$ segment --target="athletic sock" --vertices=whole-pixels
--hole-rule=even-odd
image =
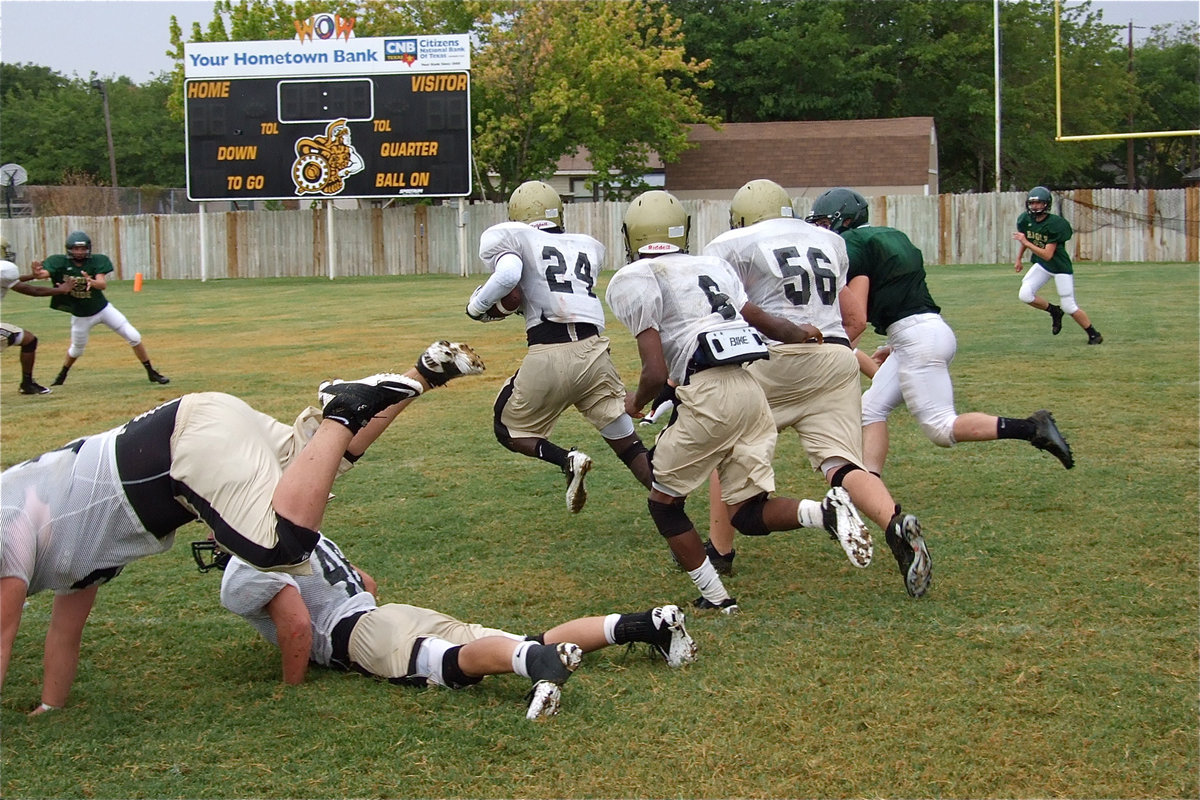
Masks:
[[[1020,419],[999,417],[997,424],[997,439],[1014,439],[1029,440],[1035,435],[1036,427],[1033,421],[1029,419]]]

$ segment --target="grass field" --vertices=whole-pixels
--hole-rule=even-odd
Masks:
[[[1187,264],[1080,266],[1077,294],[1107,341],[1093,348],[1070,319],[1059,337],[1049,335],[1049,317],[1019,304],[1012,266],[933,267],[930,286],[960,341],[954,368],[958,408],[1014,416],[1049,407],[1073,446],[1078,466],[1070,471],[1022,442],[992,442],[940,449],[925,441],[906,412],[894,415],[887,480],[899,501],[923,520],[934,561],[934,587],[920,602],[908,598],[878,530],[875,565],[856,571],[828,538],[807,531],[739,541],[738,574],[728,583],[745,611],[739,618],[690,615],[700,661],[673,672],[641,650],[610,649],[591,655],[565,689],[562,715],[538,724],[523,720],[524,679],[501,675],[467,691],[414,690],[316,668],[302,688],[283,686],[276,652],[218,603],[218,576],[196,573],[186,543],[206,535],[199,524],[183,528],[172,552],[133,564],[101,592],[85,635],[79,676],[68,709],[34,719],[23,714],[37,702],[50,595],[30,598],[0,704],[4,798],[733,797],[1197,797],[1198,783],[1197,268]],[[589,504],[578,517],[565,513],[561,477],[548,465],[507,452],[491,436],[491,400],[523,354],[523,331],[516,320],[480,327],[461,312],[476,279],[416,277],[391,279],[151,282],[138,294],[115,282],[108,295],[142,331],[154,362],[173,382],[152,386],[122,341],[100,327],[66,384],[47,397],[20,397],[16,352],[3,353],[1,459],[5,467],[80,435],[98,432],[181,392],[221,389],[285,421],[314,399],[318,380],[405,368],[429,341],[444,337],[472,342],[490,369],[420,399],[338,486],[323,529],[380,582],[380,599],[429,605],[466,619],[532,634],[568,617],[691,601],[696,591],[674,567],[646,512],[645,494],[577,414],[564,416],[555,439],[593,453]],[[40,335],[38,379],[50,383],[66,346],[68,319],[38,301],[10,294],[3,317]],[[824,489],[788,435],[776,454],[780,493],[818,498]],[[613,322],[613,354],[628,383],[637,376],[635,342]],[[703,524],[708,499],[695,496],[688,513]]]

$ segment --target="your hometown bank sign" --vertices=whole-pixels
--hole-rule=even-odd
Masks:
[[[470,90],[470,43],[466,34],[358,38],[353,35],[354,19],[332,14],[321,14],[296,22],[297,36],[291,40],[184,44],[188,198],[198,201],[210,200],[467,196],[471,189]]]

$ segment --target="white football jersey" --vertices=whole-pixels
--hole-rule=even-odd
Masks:
[[[15,263],[5,260],[0,260],[0,300],[6,295],[10,287],[19,281],[20,272],[18,267]]]
[[[728,231],[713,239],[704,249],[704,254],[722,258],[732,265],[744,284],[748,300],[768,312],[798,324],[809,324],[819,329],[824,336],[846,338],[838,298],[846,284],[849,265],[846,246],[840,235],[799,219],[777,218],[762,221],[747,227]]]
[[[335,543],[321,536],[310,558],[311,575],[293,575],[280,572],[262,572],[235,556],[231,557],[222,577],[221,602],[227,609],[243,617],[269,641],[278,647],[277,630],[265,607],[287,584],[297,588],[310,615],[313,637],[310,658],[320,665],[329,666],[332,658],[332,636],[335,626],[344,618],[357,612],[376,609],[375,597],[365,589],[360,576]]]
[[[499,258],[508,252],[520,257],[523,267],[519,284],[524,297],[524,311],[527,329],[546,321],[561,323],[590,323],[602,330],[606,321],[600,299],[593,291],[603,263],[605,248],[599,241],[585,234],[545,232],[520,222],[504,222],[491,227],[481,235],[479,256],[492,270]]]
[[[76,441],[5,470],[0,481],[0,577],[16,577],[27,582],[29,595],[45,590],[64,591],[87,586],[114,577],[124,566],[137,559],[169,550],[174,541],[174,533],[158,538],[145,530],[129,503],[116,469],[115,440],[125,426]]]
[[[688,363],[697,348],[699,335],[707,331],[747,327],[739,312],[747,300],[745,291],[733,268],[723,259],[674,253],[655,258],[636,261],[618,270],[608,285],[606,300],[614,314],[635,336],[648,328],[659,330],[671,380],[682,385],[686,380]]]

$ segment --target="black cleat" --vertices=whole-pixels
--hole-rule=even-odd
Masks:
[[[21,382],[19,389],[19,394],[34,395],[47,394],[51,393],[51,389],[43,386],[32,380]]]
[[[718,604],[714,604],[702,596],[693,600],[693,607],[700,610],[720,610],[723,614],[730,615],[735,615],[740,613],[740,609],[735,598],[730,597]]]
[[[372,418],[393,404],[419,396],[422,392],[422,386],[415,380],[403,375],[391,373],[381,373],[354,381],[333,380],[322,383],[318,390],[318,396],[323,408],[324,418],[339,422],[355,433],[370,422]]]
[[[1100,345],[1103,341],[1103,337],[1098,331],[1094,336],[1089,334],[1087,345]]]
[[[153,383],[164,385],[169,383],[170,379],[155,370],[148,370],[148,380]]]
[[[731,550],[729,554],[723,555],[719,553],[711,541],[705,541],[705,550],[707,557],[718,574],[722,576],[729,576],[733,575],[733,562],[736,555],[736,550]]]
[[[1061,307],[1052,305],[1047,309],[1052,318],[1052,335],[1058,335],[1062,329],[1062,323],[1065,313]]]
[[[896,559],[908,593],[915,598],[919,598],[928,591],[931,581],[931,560],[923,538],[920,523],[914,515],[898,513],[892,519],[885,530],[886,540]]]
[[[1035,411],[1028,419],[1035,424],[1035,434],[1029,441],[1035,447],[1050,453],[1060,460],[1065,468],[1070,469],[1074,467],[1074,461],[1070,447],[1056,425],[1051,413],[1047,410]]]
[[[61,370],[56,377],[52,382],[51,386],[60,386],[64,384],[67,378],[67,370]]]

